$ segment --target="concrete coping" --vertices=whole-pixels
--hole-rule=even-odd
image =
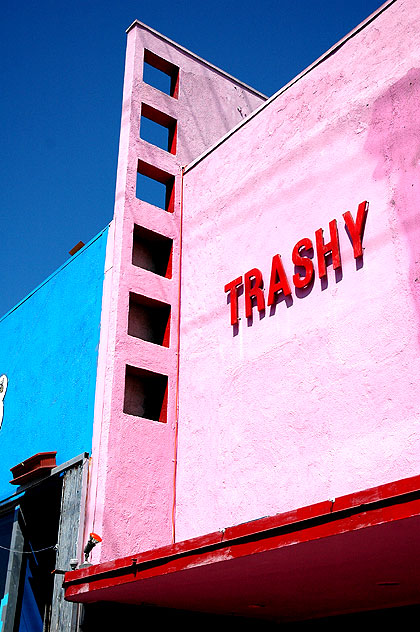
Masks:
[[[149,32],[158,38],[185,54],[204,65],[250,92],[266,100],[268,99],[268,97],[250,86],[241,81],[214,65],[182,46],[145,24],[138,20],[136,20],[127,28],[126,33],[129,33],[133,28],[138,27]]]
[[[183,173],[187,173],[207,156],[234,134],[238,130],[245,125],[276,99],[301,79],[335,53],[347,42],[361,31],[367,26],[383,12],[396,2],[396,0],[388,0],[351,31],[335,44],[316,60],[258,107],[246,118],[241,121],[211,146],[195,159],[187,165],[183,167]]]

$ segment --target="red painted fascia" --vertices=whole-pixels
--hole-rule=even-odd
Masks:
[[[73,601],[93,601],[96,590],[179,571],[184,569],[213,563],[219,560],[222,553],[226,560],[260,553],[284,546],[306,542],[320,538],[420,515],[420,476],[415,476],[308,506],[292,511],[248,522],[188,540],[66,573],[63,585],[66,599]]]

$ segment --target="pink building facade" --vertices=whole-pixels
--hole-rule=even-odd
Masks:
[[[65,575],[66,598],[80,603],[107,601],[287,622],[420,605],[417,529],[420,509],[419,354],[420,282],[419,151],[417,133],[420,123],[420,8],[414,0],[391,0],[269,100],[138,22],[129,28],[115,210],[107,246],[90,478],[87,494],[84,541],[92,531],[103,537],[92,553],[93,565]],[[167,130],[167,145],[158,147],[144,139],[141,126],[149,121]],[[167,77],[167,95],[142,79],[148,65]],[[161,205],[147,199],[150,184],[161,189]]]
[[[198,155],[257,107],[265,98],[136,21],[129,29],[115,207],[112,236],[109,241],[102,318],[92,457],[92,482],[88,500],[89,511],[86,528],[103,534],[103,546],[92,554],[97,561],[127,554],[134,548],[152,548],[172,542],[174,529],[175,475],[178,385],[180,261],[182,188],[181,167]],[[141,139],[141,126],[150,121],[169,130],[167,151]],[[170,80],[168,95],[143,81],[143,69],[150,66]],[[160,187],[163,191],[161,208],[146,201],[148,186]]]

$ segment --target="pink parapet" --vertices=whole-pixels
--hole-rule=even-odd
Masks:
[[[104,541],[92,551],[92,561],[104,560],[127,554],[134,548],[151,548],[170,543],[176,537],[174,520],[179,336],[178,329],[180,284],[181,168],[209,147],[264,101],[265,97],[137,21],[128,30],[127,49],[114,217],[108,245],[101,327],[92,458],[85,527],[85,541],[92,530],[101,533]],[[151,121],[167,131],[168,144],[161,148],[144,139],[142,126]],[[163,190],[161,206],[152,203],[147,196],[147,183]],[[150,68],[166,82],[166,93],[147,83]]]

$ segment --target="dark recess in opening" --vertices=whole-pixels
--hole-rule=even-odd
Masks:
[[[126,366],[125,394],[124,399],[124,413],[166,423],[167,417],[168,377],[165,375],[130,366]]]
[[[138,631],[140,620],[143,628],[155,628],[166,629],[176,624],[183,628],[183,632],[195,632],[200,627],[217,628],[218,632],[255,632],[256,628],[263,632],[276,632],[289,625],[253,618],[246,618],[235,615],[221,615],[167,608],[160,608],[147,604],[136,605],[123,603],[103,602],[84,604],[84,616],[81,632],[114,632],[119,629]]]
[[[134,224],[133,239],[132,264],[136,266],[150,271],[161,276],[168,278],[172,278],[172,258],[173,240],[169,238]]]
[[[144,53],[143,80],[144,82],[172,97],[178,98],[179,86],[179,68],[173,64],[146,49],[145,48]]]
[[[172,154],[176,154],[176,129],[177,123],[175,119],[164,113],[148,105],[143,103],[141,110],[140,133],[140,137],[144,140]]]
[[[52,572],[55,568],[56,556],[56,551],[50,547],[57,543],[60,514],[62,483],[62,477],[55,476],[47,479],[38,486],[26,492],[22,499],[20,507],[21,519],[21,527],[24,538],[23,551],[40,551],[36,553],[23,553],[22,558],[21,574],[19,582],[17,608],[15,619],[15,627],[20,623],[19,631],[29,618],[33,630],[45,628],[50,618],[54,579]]]
[[[170,305],[135,293],[130,293],[129,302],[128,325],[128,334],[130,335],[162,346],[169,347],[170,327],[170,316],[171,310]]]
[[[137,172],[136,197],[141,200],[158,207],[169,212],[173,212],[174,208],[174,184],[175,180],[174,176],[158,168],[138,159]]]

